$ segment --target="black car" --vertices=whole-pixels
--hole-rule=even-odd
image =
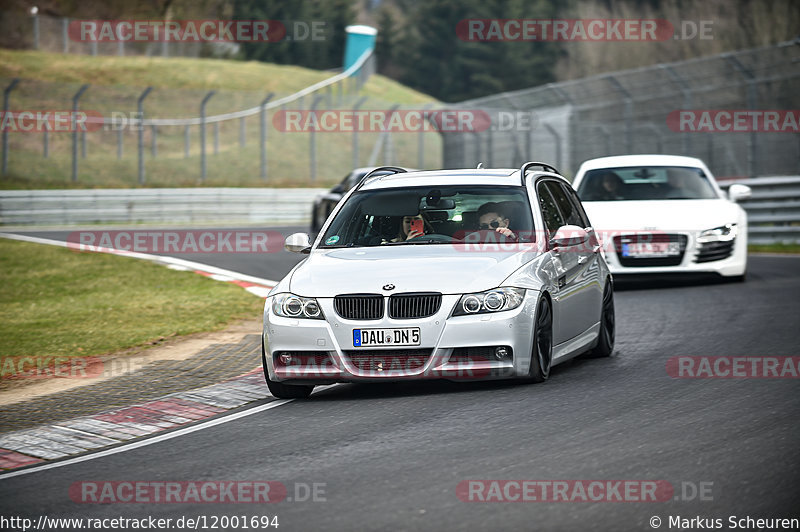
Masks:
[[[311,216],[311,225],[310,232],[316,234],[320,230],[330,214],[339,202],[348,191],[357,185],[362,178],[376,167],[362,167],[354,170],[345,177],[342,181],[327,192],[320,195],[314,200]],[[383,175],[393,172],[379,172],[375,175]]]

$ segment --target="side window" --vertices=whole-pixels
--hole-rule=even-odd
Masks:
[[[566,195],[571,202],[577,215],[580,219],[582,223],[574,224],[580,227],[586,228],[591,226],[591,223],[585,211],[575,190],[569,186],[562,184],[564,190]]]
[[[540,182],[537,186],[537,193],[544,221],[548,234],[548,239],[552,237],[561,226],[565,225],[560,213],[552,196],[545,185],[545,182]]]
[[[553,181],[546,181],[545,185],[551,193],[563,217],[565,224],[574,225],[580,227],[586,227],[578,211],[568,197],[564,189],[560,183]]]

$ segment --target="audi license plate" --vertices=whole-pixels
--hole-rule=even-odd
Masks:
[[[353,329],[353,347],[359,347],[388,346],[415,346],[420,345],[420,329],[417,327],[413,328],[375,329]]]
[[[628,243],[622,245],[622,257],[644,257],[648,258],[661,257],[668,257],[680,255],[680,244],[677,242],[655,242],[651,243]]]

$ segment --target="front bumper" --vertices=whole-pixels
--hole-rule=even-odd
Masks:
[[[668,234],[680,241],[682,247],[681,256],[672,260],[632,260],[623,256],[618,238],[624,239],[628,236],[635,237],[642,237],[643,233],[639,231],[628,234],[623,233],[613,239],[603,243],[603,252],[610,271],[615,275],[638,274],[695,273],[712,273],[724,276],[739,276],[745,274],[747,259],[747,232],[741,232],[730,242],[701,243],[697,241],[698,232],[672,231]]]
[[[515,377],[527,374],[530,361],[534,316],[538,295],[537,291],[527,290],[522,304],[516,309],[496,313],[451,317],[451,312],[461,295],[443,295],[440,309],[434,316],[420,319],[393,319],[386,317],[379,320],[360,321],[343,319],[335,312],[332,298],[317,298],[326,319],[320,320],[287,318],[275,315],[271,308],[271,297],[266,300],[264,319],[264,334],[267,370],[271,380],[299,384],[326,384],[338,382],[358,382],[431,379],[478,380]],[[397,328],[420,327],[420,345],[406,348],[390,347],[353,347],[353,328]],[[511,355],[501,360],[494,359],[494,349],[500,346],[507,347]],[[293,354],[296,361],[286,365],[280,359],[280,354]]]

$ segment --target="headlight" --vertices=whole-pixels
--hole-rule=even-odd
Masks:
[[[697,239],[698,243],[717,242],[731,241],[737,236],[737,224],[734,223],[702,231]]]
[[[525,293],[525,289],[510,287],[503,287],[479,293],[466,294],[461,297],[453,312],[453,316],[458,316],[496,312],[511,310],[520,306],[524,298]]]
[[[310,298],[298,296],[290,293],[282,293],[273,297],[272,306],[273,313],[279,316],[291,318],[324,319],[321,308],[315,298]]]

